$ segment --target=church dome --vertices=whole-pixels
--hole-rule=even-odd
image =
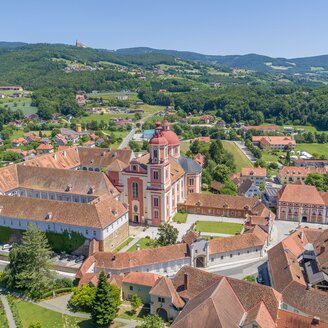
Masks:
[[[178,137],[175,132],[171,131],[170,128],[170,124],[166,119],[163,123],[163,128],[162,132],[163,136],[167,139],[168,144],[171,146],[175,145],[179,145],[180,143],[180,141]]]

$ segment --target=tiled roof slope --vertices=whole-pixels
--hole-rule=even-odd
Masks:
[[[27,219],[41,222],[58,223],[75,226],[95,228],[105,228],[117,219],[127,212],[127,210],[122,203],[117,200],[112,196],[108,195],[102,196],[90,203],[86,204],[71,202],[57,201],[42,199],[22,197],[16,197],[0,195],[0,204],[1,208],[0,217],[15,218],[24,220]]]

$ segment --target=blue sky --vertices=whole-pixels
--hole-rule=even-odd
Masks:
[[[96,48],[118,49],[126,47],[145,46],[166,49],[188,50],[208,54],[238,54],[255,53],[278,57],[297,57],[328,54],[327,34],[328,30],[328,0],[322,0],[201,0],[119,0],[95,0],[91,1],[81,0],[18,0],[14,1],[1,1],[0,30],[0,40],[11,41],[62,43],[72,44],[78,39],[90,46]]]

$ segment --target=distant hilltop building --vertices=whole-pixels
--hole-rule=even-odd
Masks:
[[[87,46],[83,43],[78,40],[76,40],[76,47],[79,48],[87,48]]]

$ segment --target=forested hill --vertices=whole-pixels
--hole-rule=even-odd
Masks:
[[[224,56],[218,55],[206,55],[192,52],[149,48],[145,47],[118,49],[116,52],[121,54],[130,55],[157,53],[169,55],[186,60],[196,61],[209,64],[228,67],[254,70],[260,72],[269,72],[290,74],[301,73],[312,73],[314,74],[320,72],[328,74],[328,55],[299,58],[293,58],[289,59],[285,58],[275,58],[256,54],[238,55],[228,55]]]

